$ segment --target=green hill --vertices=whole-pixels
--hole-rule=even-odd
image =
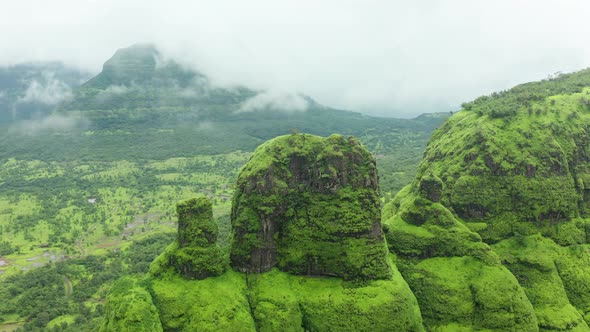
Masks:
[[[400,271],[416,295],[426,325],[431,329],[454,329],[525,330],[512,324],[530,322],[526,330],[556,331],[588,331],[590,297],[588,292],[590,261],[587,180],[589,161],[588,147],[590,71],[585,70],[544,81],[524,84],[509,90],[476,99],[435,131],[425,153],[417,175],[412,184],[402,190],[384,209],[383,223],[391,251],[397,255]],[[521,309],[515,310],[515,303],[521,303]]]
[[[215,243],[216,231],[211,222],[211,204],[205,197],[178,203],[179,226],[177,238],[152,264],[148,277],[144,279],[125,278],[119,281],[108,296],[101,331],[167,331],[171,330],[236,331],[424,331],[416,299],[389,258],[381,228],[377,175],[374,157],[355,139],[335,135],[325,138],[303,134],[277,137],[260,146],[239,174],[231,217],[233,238],[229,258],[221,259]]]
[[[271,102],[244,111],[244,104],[265,91],[254,91],[244,87],[222,88],[212,86],[206,76],[183,67],[171,60],[165,60],[152,45],[136,45],[119,51],[103,65],[103,71],[73,91],[73,98],[64,102],[53,116],[68,125],[61,125],[44,122],[28,131],[27,125],[16,130],[14,125],[6,128],[0,134],[3,144],[0,154],[0,160],[16,157],[48,161],[89,159],[107,161],[126,159],[161,159],[233,152],[237,150],[250,151],[266,140],[295,130],[326,136],[335,132],[359,136],[375,153],[386,154],[403,149],[413,156],[420,153],[431,132],[445,118],[447,114],[432,114],[410,119],[376,118],[353,112],[334,109],[320,105],[307,96],[297,95],[288,96],[305,105],[305,109],[290,109]]]
[[[541,82],[528,84],[469,103],[434,132],[414,181],[398,193],[382,210],[382,228],[391,256],[391,277],[380,273],[379,228],[373,240],[363,232],[371,228],[373,170],[369,162],[348,146],[338,146],[343,137],[333,136],[324,140],[299,134],[275,139],[261,145],[240,173],[232,210],[233,241],[230,251],[231,266],[235,272],[221,272],[199,281],[184,280],[168,263],[177,247],[173,245],[155,261],[146,280],[124,280],[131,292],[116,287],[109,297],[103,329],[126,328],[137,322],[130,307],[117,311],[129,296],[143,292],[153,296],[136,304],[160,313],[144,320],[150,324],[159,320],[164,331],[179,328],[214,330],[213,320],[220,321],[224,329],[316,331],[337,330],[365,331],[415,330],[444,331],[589,331],[590,244],[586,180],[590,158],[587,150],[590,119],[589,101],[590,86],[584,86],[590,72],[584,71]],[[391,311],[388,300],[366,303],[367,287],[377,287],[377,294],[393,294],[407,311]],[[349,289],[350,311],[339,306],[344,301],[336,285]],[[409,287],[393,291],[374,280],[389,280]],[[213,290],[235,290],[221,299],[212,298]],[[389,321],[384,325],[379,313],[389,312]],[[216,308],[213,312],[179,304],[192,303],[198,308]],[[181,294],[199,294],[191,299]],[[306,288],[312,283],[316,290]]]

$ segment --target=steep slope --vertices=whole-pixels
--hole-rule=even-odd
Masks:
[[[400,192],[384,210],[383,219],[390,250],[397,255],[400,270],[418,298],[427,329],[448,328],[511,330],[536,330],[549,331],[588,331],[590,296],[588,292],[590,261],[587,179],[590,163],[588,148],[590,121],[588,97],[590,90],[590,71],[586,70],[545,81],[526,84],[464,104],[464,110],[454,115],[434,133],[413,183]]]
[[[201,252],[182,252],[185,234],[191,233],[188,247],[210,247],[214,232],[207,221],[211,206],[205,197],[178,204],[179,220],[179,239],[152,264],[149,277],[143,281],[121,280],[108,297],[106,315],[101,329],[106,332],[116,328],[141,330],[234,331],[423,331],[421,315],[414,296],[390,259],[381,231],[377,176],[373,156],[353,137],[346,139],[336,134],[328,138],[300,134],[294,134],[274,139],[260,146],[242,170],[233,203],[232,221],[234,241],[230,252],[232,269],[246,273],[230,271],[200,280],[186,280],[195,276],[178,267],[176,257],[193,255],[188,259],[203,261],[209,254]],[[141,310],[148,310],[151,316],[145,318],[145,325],[139,324]],[[207,272],[209,265],[200,269]],[[154,303],[158,312],[153,314]],[[130,299],[127,307],[122,304]]]

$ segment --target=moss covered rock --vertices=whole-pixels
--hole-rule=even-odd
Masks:
[[[279,137],[267,142],[259,147],[240,173],[233,203],[231,219],[234,235],[231,251],[231,264],[237,270],[247,272],[263,272],[275,267],[294,274],[342,276],[346,279],[381,279],[390,277],[390,270],[386,262],[387,251],[381,228],[378,180],[374,157],[356,139],[333,135],[327,139],[302,133]]]
[[[396,254],[398,266],[417,298],[426,327],[430,330],[457,331],[487,330],[492,331],[538,331],[538,325],[534,310],[523,289],[510,271],[501,265],[499,257],[488,244],[484,243],[479,235],[467,227],[443,205],[429,199],[433,190],[423,190],[423,184],[430,182],[440,189],[439,182],[429,177],[415,182],[421,184],[416,188],[408,187],[403,190],[384,209],[383,215],[385,232],[390,249]]]
[[[435,132],[426,150],[424,159],[419,169],[419,177],[433,176],[442,179],[441,202],[463,220],[472,223],[485,222],[488,226],[479,232],[486,241],[499,241],[518,232],[530,235],[540,229],[588,215],[590,203],[589,186],[585,186],[590,169],[590,134],[590,115],[585,102],[589,89],[566,95],[546,95],[532,101],[514,104],[515,113],[506,117],[495,117],[481,110],[508,97],[510,94],[496,96],[471,108],[457,113]],[[542,110],[539,114],[534,110]]]
[[[118,281],[111,290],[107,298],[105,314],[100,330],[105,332],[110,331],[137,331],[154,332],[163,331],[158,311],[153,302],[152,296],[144,286],[137,280],[129,277],[125,277]]]
[[[203,279],[212,276],[217,276],[223,273],[227,264],[226,257],[216,242],[218,233],[217,225],[213,217],[211,201],[205,197],[198,197],[177,203],[178,225],[177,239],[151,264],[150,273],[155,276],[163,274],[171,268],[177,271],[186,278]]]
[[[248,276],[252,309],[258,331],[417,331],[424,331],[419,307],[416,299],[398,271],[394,267],[391,279],[372,281],[363,286],[354,285],[337,278],[311,278],[304,276],[297,276],[275,270],[261,274],[252,274]]]

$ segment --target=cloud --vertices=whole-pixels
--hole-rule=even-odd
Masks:
[[[105,89],[96,94],[95,98],[98,102],[103,103],[110,101],[113,97],[127,93],[130,89],[130,88],[124,85],[110,85]]]
[[[207,78],[198,76],[192,80],[192,82],[188,86],[184,88],[177,86],[177,90],[176,94],[182,98],[191,99],[197,99],[204,98],[208,97],[211,89],[210,83]]]
[[[271,110],[293,112],[297,112],[306,111],[308,107],[308,102],[302,95],[282,91],[272,90],[267,90],[269,91],[262,92],[242,103],[238,112],[248,112],[262,110]]]
[[[170,1],[66,0],[43,1],[33,0],[6,0],[0,13],[0,30],[18,31],[19,39],[8,33],[0,34],[0,64],[37,60],[60,60],[97,72],[116,49],[136,43],[153,42],[159,46],[166,58],[174,58],[210,76],[213,83],[220,85],[241,84],[257,90],[274,89],[300,92],[325,105],[383,115],[413,115],[427,111],[446,111],[456,109],[462,102],[527,81],[542,79],[557,71],[567,72],[590,66],[590,44],[584,42],[590,34],[590,25],[586,24],[590,11],[590,2],[581,0],[552,1],[548,0],[501,0],[490,2],[463,0],[450,1],[330,0],[321,1],[301,0],[274,1],[270,0],[231,1],[177,0]]]
[[[64,131],[81,128],[85,128],[89,125],[89,121],[83,118],[76,117],[57,114],[53,114],[46,117],[39,119],[28,120],[20,121],[12,125],[11,129],[23,134],[30,135],[35,135],[44,131]]]
[[[18,98],[17,103],[35,103],[53,106],[58,104],[73,97],[71,89],[68,85],[54,77],[55,74],[50,72],[44,72],[42,80],[33,79],[29,84],[23,96]]]

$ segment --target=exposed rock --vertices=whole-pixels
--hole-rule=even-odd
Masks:
[[[590,164],[590,113],[586,102],[589,89],[581,83],[590,79],[590,70],[552,80],[526,84],[504,92],[479,98],[454,115],[433,134],[414,182],[403,190],[384,208],[383,223],[389,246],[397,258],[397,266],[417,297],[427,330],[562,331],[589,331],[590,314],[589,277],[590,266],[589,225],[590,197],[588,189]]]
[[[430,175],[422,177],[419,184],[419,190],[421,195],[426,198],[433,202],[439,202],[441,198],[443,189],[443,183],[441,179],[431,174]]]
[[[205,197],[200,197],[183,201],[178,203],[176,208],[178,217],[178,229],[177,238],[180,248],[191,246],[196,246],[201,247],[214,245],[217,239],[218,233],[218,226],[213,218],[212,205],[209,199]]]
[[[284,271],[298,274],[342,276],[346,279],[372,279],[387,278],[390,274],[386,259],[386,249],[381,228],[378,178],[374,158],[356,139],[333,135],[328,138],[302,134],[294,134],[276,138],[260,146],[240,173],[233,203],[232,220],[234,235],[231,252],[232,267],[244,272],[265,272],[275,266]]]

